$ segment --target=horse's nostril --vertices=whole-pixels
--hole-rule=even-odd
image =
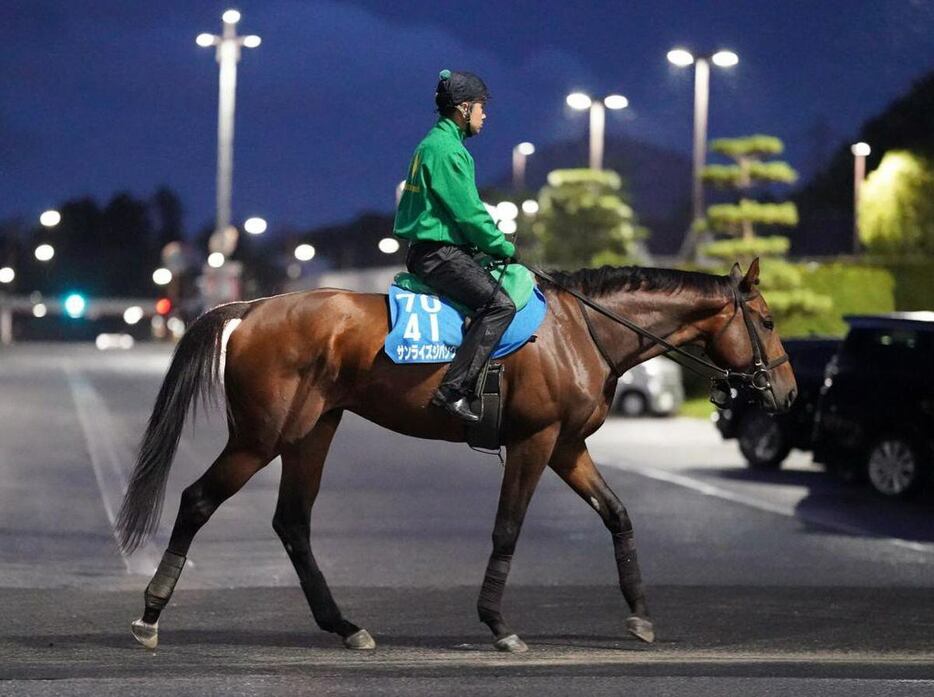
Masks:
[[[796,390],[792,389],[789,393],[787,399],[787,406],[790,407],[793,403],[794,402],[797,395],[797,394]]]

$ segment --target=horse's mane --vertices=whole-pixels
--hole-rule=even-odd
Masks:
[[[598,297],[620,290],[635,290],[665,292],[669,294],[684,290],[695,291],[705,295],[711,295],[729,292],[729,277],[691,271],[633,266],[616,267],[604,266],[600,268],[586,268],[571,272],[548,269],[548,273],[564,286],[577,290],[588,296]],[[554,284],[540,277],[537,282],[544,288],[556,288]]]

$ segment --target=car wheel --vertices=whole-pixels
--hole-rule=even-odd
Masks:
[[[647,410],[647,399],[641,394],[634,391],[630,391],[623,394],[618,401],[617,411],[625,417],[636,417],[644,415]]]
[[[899,435],[888,435],[876,440],[869,450],[866,462],[866,475],[870,485],[876,492],[889,498],[907,498],[918,492],[924,482],[925,474],[916,449],[911,442]]]
[[[741,422],[738,429],[737,438],[741,452],[752,469],[778,469],[790,451],[791,447],[785,434],[777,421],[761,411],[751,411]]]

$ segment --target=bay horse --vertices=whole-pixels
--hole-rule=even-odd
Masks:
[[[444,364],[395,365],[382,349],[388,329],[387,295],[325,288],[215,307],[193,323],[179,342],[154,407],[115,527],[123,551],[132,552],[158,528],[168,474],[190,406],[222,383],[230,437],[219,456],[200,478],[184,490],[167,549],[146,591],[143,617],[131,624],[135,638],[150,649],[158,643],[158,621],[180,575],[194,537],[216,509],[276,456],[282,456],[282,473],[273,525],[295,569],[317,626],[340,636],[348,649],[373,649],[372,635],[342,615],[316,562],[310,544],[310,519],[328,449],[345,409],[391,430],[420,438],[464,442],[465,424],[428,403],[443,374]],[[507,454],[492,538],[493,547],[478,600],[479,619],[491,629],[496,649],[520,653],[528,648],[504,619],[500,608],[510,565],[529,502],[546,465],[598,513],[611,535],[621,590],[631,612],[625,628],[640,640],[653,642],[654,630],[646,602],[630,516],[594,465],[584,441],[606,420],[619,374],[667,349],[581,304],[571,293],[576,292],[678,346],[699,344],[717,366],[741,372],[760,366],[761,354],[784,357],[784,351],[758,284],[759,265],[756,259],[744,275],[737,264],[729,276],[636,267],[585,269],[570,273],[554,272],[551,282],[539,281],[549,307],[535,340],[504,358],[502,440]],[[787,358],[754,373],[768,384],[758,390],[767,409],[785,410],[794,398],[797,383]]]

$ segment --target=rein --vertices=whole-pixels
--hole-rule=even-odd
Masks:
[[[735,306],[740,307],[753,350],[754,362],[750,371],[736,371],[722,368],[709,361],[690,353],[622,316],[595,302],[581,293],[565,286],[548,273],[537,267],[529,266],[532,272],[575,297],[579,304],[589,332],[598,350],[609,365],[613,374],[618,378],[621,374],[610,359],[606,350],[597,338],[583,305],[587,306],[620,324],[652,342],[665,348],[670,357],[681,365],[713,381],[728,381],[735,379],[747,382],[756,390],[767,391],[772,389],[769,377],[769,371],[789,360],[786,353],[767,363],[761,340],[754,328],[745,303],[734,281],[732,285]]]

